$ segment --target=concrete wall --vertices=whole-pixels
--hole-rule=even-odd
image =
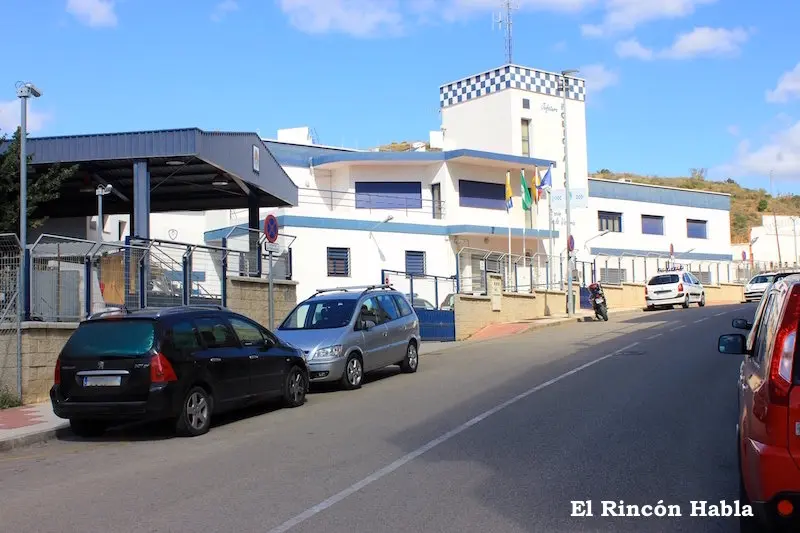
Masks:
[[[297,283],[293,281],[279,280],[274,280],[273,294],[275,303],[274,317],[275,321],[274,327],[269,325],[268,280],[258,278],[232,277],[228,280],[228,287],[227,304],[228,308],[272,329],[278,326],[297,304],[296,289]]]

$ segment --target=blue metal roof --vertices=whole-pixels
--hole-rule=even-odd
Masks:
[[[275,207],[296,205],[298,200],[298,189],[273,156],[268,148],[256,133],[206,131],[196,128],[35,138],[28,140],[28,149],[32,156],[32,165],[47,165],[59,163],[82,164],[103,163],[105,167],[128,168],[132,161],[158,159],[185,158],[187,164],[205,164],[206,168],[196,173],[211,176],[222,173],[239,179],[257,192],[274,198],[261,204]],[[199,204],[206,202],[208,198],[204,198],[198,203],[192,204],[192,209],[214,209],[220,207],[212,203],[205,207]],[[253,146],[259,148],[259,172],[253,169]],[[179,209],[183,196],[171,198],[176,204],[175,209]],[[0,144],[0,152],[7,150],[8,142]],[[101,173],[95,167],[92,172]]]
[[[433,163],[452,161],[456,162],[460,159],[471,158],[502,162],[527,167],[538,166],[545,167],[551,165],[555,167],[557,162],[543,159],[467,149],[458,149],[453,151],[435,152],[343,152],[312,157],[311,164],[316,167],[336,163],[359,162],[429,162]]]
[[[650,185],[589,178],[588,183],[589,198],[602,198],[653,203],[730,211],[730,195],[707,191],[683,189]]]

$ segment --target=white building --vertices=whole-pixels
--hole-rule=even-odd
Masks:
[[[791,267],[800,264],[800,256],[798,252],[798,233],[800,233],[800,217],[790,216],[784,216],[762,215],[762,225],[751,228],[750,241],[746,243],[738,243],[733,245],[733,253],[735,258],[757,263],[763,268]]]

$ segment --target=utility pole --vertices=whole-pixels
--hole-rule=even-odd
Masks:
[[[773,215],[773,219],[775,230],[777,249],[778,256],[779,260],[778,264],[779,268],[783,265],[782,259],[779,234],[775,209],[774,203],[772,208]],[[770,170],[770,189],[774,201],[775,198],[774,194],[773,177],[773,170]]]
[[[564,175],[565,197],[566,227],[566,236],[568,244],[568,260],[567,291],[567,311],[568,317],[573,317],[573,274],[572,259],[574,254],[574,250],[569,250],[569,244],[571,236],[571,214],[570,203],[571,197],[569,181],[568,135],[567,114],[567,93],[569,88],[567,76],[578,72],[578,70],[564,70],[561,74],[560,82],[562,94],[562,125],[564,152]]]

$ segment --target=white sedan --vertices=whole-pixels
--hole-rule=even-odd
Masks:
[[[658,307],[671,307],[675,305],[681,305],[687,309],[691,303],[696,303],[701,307],[705,306],[705,293],[701,282],[689,272],[679,271],[672,272],[668,271],[652,277],[648,282],[645,288],[646,306],[651,309]]]

